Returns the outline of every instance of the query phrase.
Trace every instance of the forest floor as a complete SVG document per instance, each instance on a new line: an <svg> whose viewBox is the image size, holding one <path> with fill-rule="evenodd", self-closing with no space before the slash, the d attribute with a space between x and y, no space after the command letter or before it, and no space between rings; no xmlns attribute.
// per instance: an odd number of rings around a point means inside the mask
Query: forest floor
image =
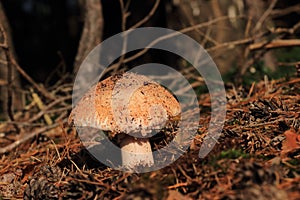
<svg viewBox="0 0 300 200"><path fill-rule="evenodd" d="M96 161L85 151L74 129L63 124L70 111L70 99L65 96L71 92L62 86L51 91L56 97L44 105L44 109L40 110L35 103L31 103L16 118L19 123L2 123L0 129L0 200L5 199L151 199L181 200L186 199L253 199L257 200L270 199L300 199L300 77L271 81L267 80L252 84L252 86L236 88L232 86L227 86L227 113L226 120L221 136L211 152L203 160L198 157L200 146L207 132L210 116L210 105L209 94L202 94L199 99L201 107L201 125L192 145L179 159L170 165L160 170L146 173L127 173L109 168ZM19 134L13 133L17 125L19 129Z"/></svg>

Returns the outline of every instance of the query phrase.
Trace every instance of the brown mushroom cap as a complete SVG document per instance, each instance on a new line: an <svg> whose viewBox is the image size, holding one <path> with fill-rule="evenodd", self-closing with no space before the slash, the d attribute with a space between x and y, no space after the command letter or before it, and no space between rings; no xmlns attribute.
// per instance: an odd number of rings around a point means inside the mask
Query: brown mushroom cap
<svg viewBox="0 0 300 200"><path fill-rule="evenodd" d="M118 133L142 133L144 137L152 129L159 129L164 127L166 123L172 119L172 118L180 115L181 109L179 103L171 93L163 87L145 76L127 72L122 75L118 75L112 76L100 82L94 86L85 94L72 111L69 118L69 123L73 122L77 126L89 126L106 131L111 131L111 137ZM133 89L131 94L130 90L131 86ZM128 95L127 103L126 100Z"/></svg>

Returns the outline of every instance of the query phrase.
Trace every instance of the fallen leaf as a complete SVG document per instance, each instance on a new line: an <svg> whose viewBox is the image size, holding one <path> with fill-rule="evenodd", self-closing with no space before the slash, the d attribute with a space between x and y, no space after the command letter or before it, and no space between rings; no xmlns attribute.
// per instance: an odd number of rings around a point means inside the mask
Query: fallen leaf
<svg viewBox="0 0 300 200"><path fill-rule="evenodd" d="M284 134L286 138L284 142L282 144L282 149L281 154L285 154L290 152L296 149L300 148L300 135L296 133L297 132L293 129L292 129L285 131Z"/></svg>

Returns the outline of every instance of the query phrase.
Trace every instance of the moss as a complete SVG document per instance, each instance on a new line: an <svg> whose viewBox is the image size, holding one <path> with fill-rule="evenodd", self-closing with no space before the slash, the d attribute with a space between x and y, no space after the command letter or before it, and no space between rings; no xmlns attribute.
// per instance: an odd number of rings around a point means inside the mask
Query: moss
<svg viewBox="0 0 300 200"><path fill-rule="evenodd" d="M230 150L222 151L218 157L218 159L230 159L245 158L249 158L252 156L248 153L246 153L241 150L233 149L228 149Z"/></svg>
<svg viewBox="0 0 300 200"><path fill-rule="evenodd" d="M274 51L274 52L276 56L278 61L281 62L296 62L300 60L300 47L290 47L292 48L280 49Z"/></svg>
<svg viewBox="0 0 300 200"><path fill-rule="evenodd" d="M213 156L208 162L202 163L205 165L210 165L215 169L220 169L224 172L226 172L228 166L224 166L219 165L219 161L225 159L229 160L240 159L248 159L252 157L252 155L241 150L237 149L230 149L222 151L218 154L219 155Z"/></svg>

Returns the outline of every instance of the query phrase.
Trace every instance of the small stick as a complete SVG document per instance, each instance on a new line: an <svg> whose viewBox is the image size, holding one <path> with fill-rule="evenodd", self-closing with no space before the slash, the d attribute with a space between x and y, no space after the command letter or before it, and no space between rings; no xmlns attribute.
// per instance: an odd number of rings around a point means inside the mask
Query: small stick
<svg viewBox="0 0 300 200"><path fill-rule="evenodd" d="M180 183L170 186L168 186L168 189L175 189L176 188L188 186L188 183L186 182L184 183Z"/></svg>
<svg viewBox="0 0 300 200"><path fill-rule="evenodd" d="M266 42L256 43L249 45L249 49L252 50L263 49L269 49L278 48L287 47L300 46L300 40L298 39L279 39L268 42L270 43Z"/></svg>
<svg viewBox="0 0 300 200"><path fill-rule="evenodd" d="M149 49L158 43L179 35L181 34L190 32L197 29L204 28L219 22L226 20L234 19L238 19L245 18L245 16L244 15L240 15L233 18L232 17L224 16L211 20L210 21L198 24L185 28L182 29L176 32L173 32L169 34L162 36L154 40L150 43L143 49L130 57L124 59L124 63L127 63L143 55L148 52ZM249 37L246 43L247 43L253 40L252 37L250 41Z"/></svg>
<svg viewBox="0 0 300 200"><path fill-rule="evenodd" d="M160 1L161 0L156 0L156 1L151 10L148 14L147 16L146 16L141 20L131 27L128 29L133 29L137 28L141 26L145 23L153 16L159 5Z"/></svg>
<svg viewBox="0 0 300 200"><path fill-rule="evenodd" d="M58 124L54 124L50 126L43 127L31 133L25 135L19 140L18 140L11 144L5 147L0 149L0 154L3 154L8 152L12 150L21 144L25 143L26 142L37 135L48 130L57 126L58 126Z"/></svg>
<svg viewBox="0 0 300 200"><path fill-rule="evenodd" d="M45 108L35 115L30 119L27 121L31 123L43 116L45 113L49 113L47 111L51 108L59 103L64 101L67 100L72 99L72 96L67 96L59 98L48 104Z"/></svg>
<svg viewBox="0 0 300 200"><path fill-rule="evenodd" d="M11 59L12 64L16 67L17 71L29 82L45 97L52 100L56 98L48 92L44 87L42 87L35 82L19 65L13 58L11 58L12 60Z"/></svg>
<svg viewBox="0 0 300 200"><path fill-rule="evenodd" d="M255 86L255 82L253 82L250 89L248 94L247 97L248 98L250 98L253 92Z"/></svg>
<svg viewBox="0 0 300 200"><path fill-rule="evenodd" d="M263 24L270 15L278 0L272 0L272 1L267 9L260 18L256 24L254 28L256 31L260 29L261 29L261 28Z"/></svg>
<svg viewBox="0 0 300 200"><path fill-rule="evenodd" d="M45 107L43 103L39 97L36 93L32 91L32 94L33 100L41 111L42 111L46 108ZM52 119L50 118L49 114L45 113L44 114L44 119L47 124L48 125L52 125L53 123Z"/></svg>

